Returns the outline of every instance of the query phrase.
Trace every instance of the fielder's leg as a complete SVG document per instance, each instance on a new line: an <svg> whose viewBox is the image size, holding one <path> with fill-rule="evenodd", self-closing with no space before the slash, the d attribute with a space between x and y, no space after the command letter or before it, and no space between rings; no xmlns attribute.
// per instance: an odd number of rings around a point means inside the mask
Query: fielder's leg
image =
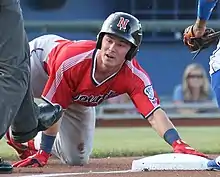
<svg viewBox="0 0 220 177"><path fill-rule="evenodd" d="M215 93L217 101L219 107L220 109L220 70L219 70L215 71L215 72L211 74L211 81L212 87ZM209 161L207 165L208 166L210 170L220 170L220 157L215 158L217 159L211 160Z"/></svg>
<svg viewBox="0 0 220 177"><path fill-rule="evenodd" d="M211 75L211 80L212 88L215 93L216 99L219 107L220 109L220 70L218 70Z"/></svg>
<svg viewBox="0 0 220 177"><path fill-rule="evenodd" d="M220 49L220 44L218 44L216 49L210 57L210 63L209 61L210 68L211 80L212 88L215 93L216 98L218 105L219 109L220 107ZM207 165L208 166L210 170L220 170L220 157L215 158L217 159L211 160L209 161Z"/></svg>

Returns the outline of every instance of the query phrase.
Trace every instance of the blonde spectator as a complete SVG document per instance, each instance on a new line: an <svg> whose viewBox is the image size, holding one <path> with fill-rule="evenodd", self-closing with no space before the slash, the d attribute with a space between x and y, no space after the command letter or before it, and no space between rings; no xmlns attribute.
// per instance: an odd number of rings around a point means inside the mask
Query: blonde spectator
<svg viewBox="0 0 220 177"><path fill-rule="evenodd" d="M173 95L173 99L174 103L178 104L181 103L190 103L213 102L215 99L212 89L205 70L204 69L201 65L196 63L192 63L186 67L183 75L182 84L179 85L175 87ZM181 110L181 111L193 113L194 112L198 112L198 110L192 109L183 109L185 110Z"/></svg>

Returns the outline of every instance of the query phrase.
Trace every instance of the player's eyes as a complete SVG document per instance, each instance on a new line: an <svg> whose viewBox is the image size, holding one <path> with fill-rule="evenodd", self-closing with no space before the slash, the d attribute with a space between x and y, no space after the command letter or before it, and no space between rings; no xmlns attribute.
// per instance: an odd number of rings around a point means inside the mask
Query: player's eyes
<svg viewBox="0 0 220 177"><path fill-rule="evenodd" d="M119 46L124 47L125 47L125 44L123 43L119 43Z"/></svg>
<svg viewBox="0 0 220 177"><path fill-rule="evenodd" d="M109 38L108 38L105 40L109 43L112 43L112 40Z"/></svg>

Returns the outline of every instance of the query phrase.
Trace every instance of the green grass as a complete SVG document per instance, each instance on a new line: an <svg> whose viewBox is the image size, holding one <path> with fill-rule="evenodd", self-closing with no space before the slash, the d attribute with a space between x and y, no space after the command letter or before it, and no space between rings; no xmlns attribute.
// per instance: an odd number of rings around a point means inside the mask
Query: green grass
<svg viewBox="0 0 220 177"><path fill-rule="evenodd" d="M153 129L149 128L97 128L95 133L94 148L92 156L94 157L131 156L139 156L157 154L163 152L171 152L171 147L164 142L164 140L159 137ZM182 138L189 144L195 148L203 152L208 153L220 153L220 137L217 135L220 135L220 127L177 127ZM0 144L0 156L8 159L16 157L14 152L3 140Z"/></svg>
<svg viewBox="0 0 220 177"><path fill-rule="evenodd" d="M16 155L13 149L9 146L7 144L4 140L3 138L0 142L0 157L7 159L13 159L17 156Z"/></svg>
<svg viewBox="0 0 220 177"><path fill-rule="evenodd" d="M149 155L156 154L164 152L171 152L172 150L170 146L161 138L159 137L153 129L149 128L108 128L106 129L100 128L96 130L93 155L93 156L97 157L102 156L117 156L121 155L126 156L135 155L133 156ZM195 148L205 153L220 153L220 137L218 136L220 133L220 127L177 127L178 130L182 138L189 144Z"/></svg>

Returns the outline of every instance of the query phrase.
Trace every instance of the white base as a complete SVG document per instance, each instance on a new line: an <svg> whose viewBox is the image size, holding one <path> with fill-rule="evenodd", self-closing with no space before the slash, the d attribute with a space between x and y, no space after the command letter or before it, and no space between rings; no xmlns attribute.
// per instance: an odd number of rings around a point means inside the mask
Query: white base
<svg viewBox="0 0 220 177"><path fill-rule="evenodd" d="M138 171L144 171L163 170L208 170L207 163L209 160L203 157L188 154L172 153L168 153L166 154L161 154L147 157L137 160L133 160L132 165L132 169L130 170L135 172Z"/></svg>

